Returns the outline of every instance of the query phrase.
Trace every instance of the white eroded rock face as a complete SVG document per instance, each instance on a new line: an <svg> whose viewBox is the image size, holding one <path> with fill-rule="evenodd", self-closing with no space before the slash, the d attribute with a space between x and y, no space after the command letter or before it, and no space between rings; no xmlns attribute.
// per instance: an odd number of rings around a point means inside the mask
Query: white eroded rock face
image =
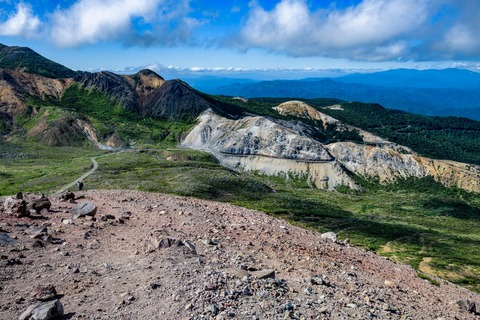
<svg viewBox="0 0 480 320"><path fill-rule="evenodd" d="M321 189L333 190L338 186L345 185L355 189L359 188L351 177L351 172L367 178L373 177L383 182L392 182L399 178L432 176L438 181L447 186L456 186L471 191L480 192L480 171L477 167L457 162L431 159L419 156L406 147L395 144L362 130L358 130L364 140L365 144L350 142L339 142L325 145L307 136L308 128L293 122L286 125L283 121L274 122L264 117L247 117L237 120L226 119L208 110L199 117L199 123L187 136L181 145L191 148L208 151L215 155L223 165L237 170L257 171L270 175L281 175L287 177L305 177L309 183ZM323 117L321 113L315 114L316 110L301 102L279 105L276 110L289 115L299 114L330 123L336 119ZM357 128L334 122L340 127Z"/></svg>
<svg viewBox="0 0 480 320"><path fill-rule="evenodd" d="M200 123L190 132L183 142L183 146L209 151L216 154L220 153L240 156L251 155L255 155L278 158L306 161L331 161L333 159L320 142L314 140L304 135L301 131L279 125L272 121L260 116L254 117L247 117L237 120L230 120L215 114L210 110L206 110L199 118Z"/></svg>
<svg viewBox="0 0 480 320"><path fill-rule="evenodd" d="M319 188L332 190L339 185L347 185L354 189L359 188L344 169L338 164L321 143L304 135L300 129L287 128L263 117L247 117L237 120L230 120L217 115L208 109L199 118L199 124L190 132L182 143L184 147L202 150L213 153L223 165L236 169L261 172L270 175L277 175L301 177L305 178L312 184Z"/></svg>
<svg viewBox="0 0 480 320"><path fill-rule="evenodd" d="M431 159L413 154L406 154L399 151L399 149L392 146L378 147L347 142L339 142L327 146L328 150L349 170L365 177L376 177L382 182L392 182L398 178L415 177L421 178L428 176L432 176L438 181L447 186L456 186L471 191L480 191L480 171L475 167L462 163L451 161Z"/></svg>

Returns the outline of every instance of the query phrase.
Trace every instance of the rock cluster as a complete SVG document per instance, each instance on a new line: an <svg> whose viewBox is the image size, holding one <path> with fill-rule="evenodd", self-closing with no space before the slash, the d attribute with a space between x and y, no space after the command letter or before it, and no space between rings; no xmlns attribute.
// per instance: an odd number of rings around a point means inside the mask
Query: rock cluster
<svg viewBox="0 0 480 320"><path fill-rule="evenodd" d="M48 213L51 207L51 202L46 196L42 195L24 194L20 191L16 196L8 197L4 200L3 207L3 213L7 215L12 215L19 218L28 216L36 214Z"/></svg>

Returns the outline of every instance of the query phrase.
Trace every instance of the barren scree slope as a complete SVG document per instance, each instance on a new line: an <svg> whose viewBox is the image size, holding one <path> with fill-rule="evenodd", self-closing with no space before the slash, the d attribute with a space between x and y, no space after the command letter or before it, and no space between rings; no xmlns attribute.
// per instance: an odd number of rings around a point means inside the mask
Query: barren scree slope
<svg viewBox="0 0 480 320"><path fill-rule="evenodd" d="M480 296L441 280L437 286L420 278L411 267L398 264L361 249L322 238L320 233L299 228L259 212L224 204L188 198L133 191L109 191L93 190L76 194L85 196L75 202L93 202L98 208L95 218L72 218L69 212L76 203L64 202L52 197L52 209L37 219L2 216L0 232L16 239L16 243L1 245L0 292L0 319L17 319L33 301L32 293L38 285L53 285L61 299L67 319L476 319L476 315L465 307L467 300L480 304ZM47 237L34 239L26 232L34 225L47 227Z"/></svg>

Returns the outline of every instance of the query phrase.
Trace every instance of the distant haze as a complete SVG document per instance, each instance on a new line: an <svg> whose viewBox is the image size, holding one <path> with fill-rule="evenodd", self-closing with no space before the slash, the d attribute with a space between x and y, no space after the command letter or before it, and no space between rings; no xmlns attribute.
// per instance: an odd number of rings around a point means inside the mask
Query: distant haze
<svg viewBox="0 0 480 320"><path fill-rule="evenodd" d="M336 98L351 101L378 103L388 108L397 109L420 114L444 116L460 116L480 120L480 73L457 69L431 70L398 69L386 71L362 74L358 73L334 78L309 78L298 80L282 80L260 81L251 79L207 78L186 79L194 88L213 94L236 96L242 96L247 98L260 97L330 98Z"/></svg>

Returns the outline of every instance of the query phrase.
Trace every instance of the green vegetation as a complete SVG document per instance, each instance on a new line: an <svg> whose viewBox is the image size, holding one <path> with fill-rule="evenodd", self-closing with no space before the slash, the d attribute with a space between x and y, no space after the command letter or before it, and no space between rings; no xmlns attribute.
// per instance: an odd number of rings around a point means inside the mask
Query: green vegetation
<svg viewBox="0 0 480 320"><path fill-rule="evenodd" d="M90 157L103 153L97 149L75 148L70 147L58 148L50 148L34 143L13 143L0 141L0 195L9 195L14 194L21 190L31 192L50 193L71 182L90 169L91 165Z"/></svg>
<svg viewBox="0 0 480 320"><path fill-rule="evenodd" d="M175 122L144 117L134 112L128 110L122 105L112 102L107 95L103 94L96 90L83 90L78 86L71 86L65 93L60 102L60 107L72 110L89 118L98 130L103 138L114 133L127 141L139 141L148 144L154 145L162 142L172 145L176 144L183 133L187 131L193 124L192 120L187 120Z"/></svg>
<svg viewBox="0 0 480 320"><path fill-rule="evenodd" d="M430 179L407 179L387 188L373 183L364 186L366 191L359 192L345 188L337 192L326 192L309 188L306 181L299 179L287 181L280 177L270 177L257 174L237 173L219 166L208 154L184 149L130 151L98 159L101 169L86 182L90 187L112 189L122 188L174 194L228 202L249 208L260 210L302 226L322 231L336 231L341 238L349 238L352 244L364 247L401 262L409 264L427 274L436 275L465 286L473 290L480 291L480 257L477 253L480 242L480 196L457 189L447 188Z"/></svg>
<svg viewBox="0 0 480 320"><path fill-rule="evenodd" d="M168 149L166 150L150 150L126 152L103 158L98 158L99 166L98 173L88 180L88 184L95 188L114 189L118 188L129 189L136 189L144 191L171 193L184 196L192 196L207 199L226 201L248 198L254 199L262 194L267 194L271 191L268 187L247 175L234 172L217 164L214 158L209 154L201 152L183 149Z"/></svg>
<svg viewBox="0 0 480 320"><path fill-rule="evenodd" d="M45 58L29 48L21 47L10 47L0 44L0 68L13 70L17 69L21 69L33 74L35 74L51 78L67 78L76 76L76 72L64 66Z"/></svg>

